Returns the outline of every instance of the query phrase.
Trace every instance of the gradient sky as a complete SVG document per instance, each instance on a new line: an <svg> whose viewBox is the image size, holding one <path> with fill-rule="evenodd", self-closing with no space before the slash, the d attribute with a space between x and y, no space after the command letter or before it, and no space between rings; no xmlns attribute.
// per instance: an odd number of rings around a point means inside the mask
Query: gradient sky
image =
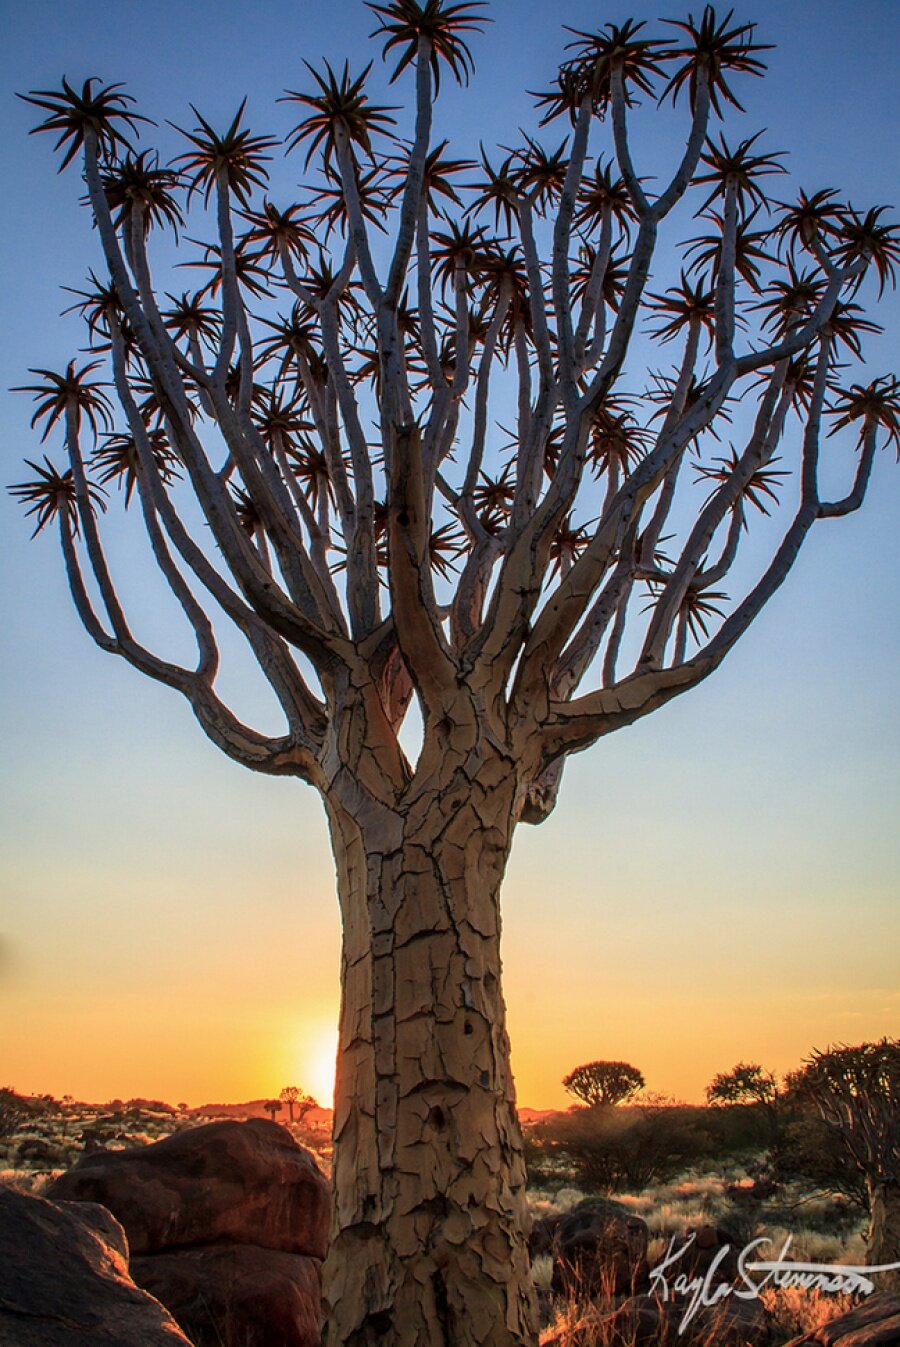
<svg viewBox="0 0 900 1347"><path fill-rule="evenodd" d="M623 1057L643 1069L651 1090L696 1100L712 1075L744 1058L786 1071L814 1046L900 1033L897 818L898 472L891 455L880 456L866 509L847 520L820 524L787 583L712 681L570 763L559 809L541 829L520 829L504 892L506 992L520 1102L537 1108L563 1104L562 1075L583 1060ZM324 818L314 793L299 784L253 776L227 761L203 738L182 700L93 648L71 609L51 532L32 543L20 510L4 493L0 501L4 637L0 679L3 754L0 1085L97 1099L138 1094L194 1102L267 1096L291 1080L319 1094L337 1012L339 928ZM57 178L49 139L26 137L35 115L11 91L54 87L62 75L124 81L148 115L185 124L189 100L215 122L229 117L247 92L254 130L285 130L290 123L276 96L306 80L301 58L364 61L373 18L354 0L324 6L268 0L254 28L236 1L32 0L26 8L4 3L0 157L2 161L0 388L25 382L28 365L61 367L84 339L72 320L58 321L62 284L78 286L99 258L72 170ZM767 80L741 82L748 134L767 126L767 144L789 149L794 184L838 187L861 206L898 199L900 116L895 68L900 12L895 0L747 0L735 9L776 46ZM658 14L657 5L570 1L554 18L545 4L496 0L491 30L474 42L477 72L471 91L446 90L436 126L465 155L481 136L507 142L531 120L525 90L546 86L563 51L562 19L579 28ZM22 480L21 459L40 454L25 396L0 397L1 483ZM895 367L899 306L892 296L878 313L887 333L868 344L873 374ZM662 117L645 127L647 156L664 155L670 123ZM134 574L128 580L146 626L154 628L153 592Z"/></svg>

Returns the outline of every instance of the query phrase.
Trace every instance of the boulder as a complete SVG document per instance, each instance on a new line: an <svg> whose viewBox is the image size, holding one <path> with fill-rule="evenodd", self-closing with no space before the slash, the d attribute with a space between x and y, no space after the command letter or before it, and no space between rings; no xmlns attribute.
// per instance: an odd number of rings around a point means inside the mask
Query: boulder
<svg viewBox="0 0 900 1347"><path fill-rule="evenodd" d="M321 1264L317 1259L246 1245L225 1245L134 1257L130 1269L136 1282L166 1305L197 1347L320 1347Z"/></svg>
<svg viewBox="0 0 900 1347"><path fill-rule="evenodd" d="M551 1251L554 1239L560 1223L565 1217L560 1213L553 1213L533 1221L528 1242L530 1255L533 1258Z"/></svg>
<svg viewBox="0 0 900 1347"><path fill-rule="evenodd" d="M123 1231L113 1229L112 1217L90 1209L83 1212L0 1186L0 1347L192 1347L178 1325L158 1301L135 1285L128 1274ZM115 1236L108 1241L101 1229Z"/></svg>
<svg viewBox="0 0 900 1347"><path fill-rule="evenodd" d="M47 1195L54 1200L93 1201L108 1207L125 1228L133 1255L182 1247L227 1242L322 1258L326 1249L330 1202L328 1185L311 1154L299 1146L285 1128L267 1120L255 1119L245 1122L224 1121L188 1129L141 1148L87 1154L51 1185Z"/></svg>
<svg viewBox="0 0 900 1347"><path fill-rule="evenodd" d="M900 1295L877 1291L852 1310L819 1327L809 1334L791 1340L787 1347L900 1347Z"/></svg>
<svg viewBox="0 0 900 1347"><path fill-rule="evenodd" d="M635 1291L647 1282L648 1227L645 1222L617 1203L602 1198L586 1199L559 1221L553 1236L554 1265L551 1286L552 1293L587 1298Z"/></svg>
<svg viewBox="0 0 900 1347"><path fill-rule="evenodd" d="M39 1166L43 1168L56 1168L65 1167L68 1163L69 1157L66 1151L61 1147L41 1138L26 1138L19 1143L16 1153L16 1167L26 1164Z"/></svg>
<svg viewBox="0 0 900 1347"><path fill-rule="evenodd" d="M718 1347L766 1347L771 1342L771 1329L766 1311L759 1300L742 1300L732 1296L722 1299L716 1306L701 1306L688 1321L684 1321L684 1300L662 1301L652 1293L634 1297L622 1304L609 1321L614 1341L638 1347L655 1347L659 1343L683 1343L687 1347L707 1347L713 1343Z"/></svg>
<svg viewBox="0 0 900 1347"><path fill-rule="evenodd" d="M59 1209L69 1212L101 1238L102 1241L119 1254L127 1267L129 1258L129 1248L124 1229L108 1209L96 1203L82 1202L59 1202L55 1204Z"/></svg>
<svg viewBox="0 0 900 1347"><path fill-rule="evenodd" d="M739 1246L725 1230L711 1225L701 1225L683 1235L673 1238L660 1261L667 1265L666 1279L673 1281L682 1275L690 1279L698 1277L705 1279L713 1268L711 1285L733 1282L738 1275Z"/></svg>

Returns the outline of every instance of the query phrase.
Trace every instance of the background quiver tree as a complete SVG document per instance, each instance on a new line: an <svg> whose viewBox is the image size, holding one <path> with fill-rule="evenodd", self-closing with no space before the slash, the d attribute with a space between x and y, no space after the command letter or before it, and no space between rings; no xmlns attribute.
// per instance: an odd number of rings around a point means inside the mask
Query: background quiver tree
<svg viewBox="0 0 900 1347"><path fill-rule="evenodd" d="M577 1067L563 1079L562 1085L578 1099L590 1107L615 1106L633 1098L645 1085L644 1077L638 1069L625 1062L617 1061L596 1061Z"/></svg>
<svg viewBox="0 0 900 1347"><path fill-rule="evenodd" d="M841 1046L814 1053L801 1070L789 1076L789 1085L796 1094L811 1101L826 1124L836 1132L846 1153L865 1182L869 1213L867 1259L871 1265L900 1264L900 1041L885 1039L852 1047ZM900 1290L900 1268L878 1278L879 1285Z"/></svg>
<svg viewBox="0 0 900 1347"><path fill-rule="evenodd" d="M284 1086L279 1095L282 1102L287 1104L290 1122L302 1124L304 1118L313 1108L317 1107L317 1101L311 1096L302 1092L298 1086Z"/></svg>
<svg viewBox="0 0 900 1347"><path fill-rule="evenodd" d="M517 824L542 822L555 806L565 758L660 707L712 674L784 581L813 526L861 507L879 448L900 441L896 378L844 378L872 327L858 299L892 282L900 248L882 207L858 209L827 189L783 204L768 191L785 167L754 135L727 139L712 126L741 109L733 85L765 70L752 26L707 8L650 36L639 22L576 33L537 107L555 147L530 134L477 163L454 157L433 130L441 74L464 82L473 70L469 43L486 19L480 3L398 0L371 7L395 79L415 84L409 126L369 98L370 70L307 69L285 100L295 121L281 138L250 132L244 103L220 130L196 111L171 161L134 143L148 124L121 87L92 80L30 95L67 166L78 162L104 266L76 296L97 359L34 372L35 422L49 442L46 460L13 488L40 532L55 527L77 616L96 645L183 695L210 740L248 769L305 780L323 797L335 856L343 927L342 1002L334 1124L334 1218L324 1281L328 1345L422 1343L512 1347L535 1342L535 1306L526 1250L525 1176L501 991L499 891ZM157 655L133 630L103 540L115 485L197 650L192 660ZM245 724L221 694L220 629L230 624L248 647L282 714L279 734ZM631 116L639 100L674 104L685 134L671 173L648 180L636 165ZM306 181L293 199L269 198L279 145L301 153ZM194 292L163 276L166 233L202 280ZM634 352L636 334L675 354L672 370L649 370ZM693 198L700 234L679 240L676 206ZM767 513L775 530L745 567L747 539ZM819 472L822 441L834 431L848 447ZM417 754L400 731L414 707L422 730Z"/></svg>

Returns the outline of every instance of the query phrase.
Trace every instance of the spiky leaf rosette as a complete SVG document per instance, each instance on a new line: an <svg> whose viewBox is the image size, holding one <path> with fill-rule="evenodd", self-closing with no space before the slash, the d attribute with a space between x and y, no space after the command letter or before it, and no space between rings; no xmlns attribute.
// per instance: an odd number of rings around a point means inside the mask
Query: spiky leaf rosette
<svg viewBox="0 0 900 1347"><path fill-rule="evenodd" d="M428 57L436 92L440 86L441 62L445 62L458 83L466 83L475 66L468 45L460 34L483 31L484 24L491 21L476 12L485 7L484 0L470 0L466 3L448 4L443 0L425 0L424 5L415 0L394 0L386 5L371 3L367 5L382 21L373 36L385 35L384 55L399 47L403 51L390 79L392 83L416 60L422 38L427 43Z"/></svg>
<svg viewBox="0 0 900 1347"><path fill-rule="evenodd" d="M181 163L189 180L189 197L200 190L207 202L218 179L223 175L229 189L245 207L252 189L264 186L268 178L264 165L272 156L265 152L279 143L272 137L254 135L240 125L246 106L246 97L242 102L232 122L224 134L217 134L192 104L191 108L199 124L192 132L175 127L195 147L176 157L175 163Z"/></svg>
<svg viewBox="0 0 900 1347"><path fill-rule="evenodd" d="M26 516L36 515L36 526L31 536L35 537L46 525L62 514L70 529L77 533L79 525L77 496L73 473L71 466L61 473L45 455L44 466L27 459L25 464L38 475L32 480L10 486L9 493L27 506ZM88 482L88 495L92 510L104 511L106 507L101 489L93 484Z"/></svg>
<svg viewBox="0 0 900 1347"><path fill-rule="evenodd" d="M351 78L347 61L339 77L326 61L324 75L308 63L304 62L319 89L311 94L289 89L280 101L298 103L312 110L292 131L287 140L288 149L292 150L303 144L307 145L306 166L320 147L325 165L330 166L337 153L337 136L339 127L351 144L358 145L368 157L372 157L372 136L377 133L386 134L395 123L391 108L370 105L365 90L365 82L372 66L371 61L356 78Z"/></svg>
<svg viewBox="0 0 900 1347"><path fill-rule="evenodd" d="M130 131L137 131L137 122L150 122L148 118L128 109L135 99L121 91L124 86L120 83L95 88L99 81L92 77L85 80L80 94L63 78L61 91L34 90L27 95L17 95L22 100L50 112L49 116L29 133L59 132L55 149L67 148L59 170L63 171L83 147L87 133L93 133L97 140L101 155L109 161L114 160L120 148L127 151L133 147L120 128L123 123Z"/></svg>

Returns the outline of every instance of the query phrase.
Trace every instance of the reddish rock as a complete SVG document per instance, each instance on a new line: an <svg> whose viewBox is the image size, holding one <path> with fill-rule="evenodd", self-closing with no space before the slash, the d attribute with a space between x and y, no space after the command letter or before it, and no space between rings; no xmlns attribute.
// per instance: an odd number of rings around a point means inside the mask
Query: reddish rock
<svg viewBox="0 0 900 1347"><path fill-rule="evenodd" d="M68 1208L0 1186L0 1347L192 1347L166 1309L131 1280L123 1252L124 1232L115 1229L110 1216L91 1209ZM101 1232L101 1227L112 1236L108 1241Z"/></svg>
<svg viewBox="0 0 900 1347"><path fill-rule="evenodd" d="M573 1294L583 1298L634 1291L646 1283L647 1275L648 1228L645 1222L614 1202L599 1198L582 1202L558 1223L553 1238L554 1265L551 1288L555 1294Z"/></svg>
<svg viewBox="0 0 900 1347"><path fill-rule="evenodd" d="M851 1311L834 1319L807 1335L793 1339L786 1347L900 1347L900 1295L882 1292L873 1294Z"/></svg>
<svg viewBox="0 0 900 1347"><path fill-rule="evenodd" d="M559 1213L554 1213L537 1219L533 1222L529 1237L529 1252L532 1258L552 1251L554 1237L564 1216Z"/></svg>
<svg viewBox="0 0 900 1347"><path fill-rule="evenodd" d="M130 1270L136 1282L165 1304L197 1347L320 1347L321 1264L317 1259L246 1245L229 1245L133 1257Z"/></svg>
<svg viewBox="0 0 900 1347"><path fill-rule="evenodd" d="M327 1241L330 1201L328 1185L311 1154L298 1145L284 1127L266 1120L255 1119L245 1122L224 1121L182 1131L146 1147L86 1155L51 1185L47 1195L54 1199L97 1202L108 1208L124 1226L132 1254L174 1249L180 1246L228 1242L323 1258Z"/></svg>
<svg viewBox="0 0 900 1347"><path fill-rule="evenodd" d="M771 1329L766 1311L759 1300L741 1300L732 1296L722 1300L716 1306L702 1306L685 1322L685 1304L683 1300L662 1301L656 1296L649 1294L634 1297L623 1304L610 1319L609 1323L614 1341L636 1347L654 1347L658 1344L680 1343L687 1347L708 1347L713 1343L718 1347L767 1347L771 1340Z"/></svg>

